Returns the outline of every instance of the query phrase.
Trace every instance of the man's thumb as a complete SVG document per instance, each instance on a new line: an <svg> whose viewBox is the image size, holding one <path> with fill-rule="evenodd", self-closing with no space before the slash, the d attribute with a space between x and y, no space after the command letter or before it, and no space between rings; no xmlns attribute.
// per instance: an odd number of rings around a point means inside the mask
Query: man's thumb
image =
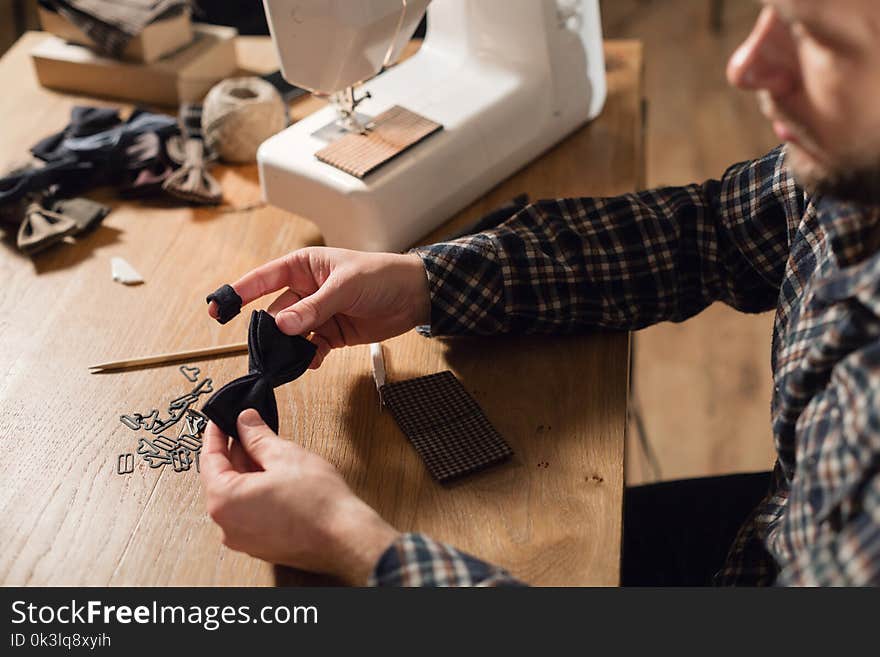
<svg viewBox="0 0 880 657"><path fill-rule="evenodd" d="M304 334L316 329L325 323L335 314L340 311L340 291L334 286L326 283L322 287L312 294L303 298L288 308L278 312L276 316L276 324L281 331L288 335Z"/></svg>
<svg viewBox="0 0 880 657"><path fill-rule="evenodd" d="M271 457L275 450L280 439L265 423L259 414L255 409L247 409L238 416L237 425L239 441L249 456L259 465L265 469L267 464L271 461Z"/></svg>

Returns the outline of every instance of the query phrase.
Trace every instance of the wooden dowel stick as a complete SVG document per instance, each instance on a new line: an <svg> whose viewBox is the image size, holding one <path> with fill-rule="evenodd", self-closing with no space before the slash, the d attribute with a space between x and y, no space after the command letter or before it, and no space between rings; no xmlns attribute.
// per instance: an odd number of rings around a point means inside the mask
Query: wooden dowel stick
<svg viewBox="0 0 880 657"><path fill-rule="evenodd" d="M148 366L158 366L188 360L196 360L205 358L244 353L248 351L247 342L173 353L161 354L100 364L88 367L91 373L97 373L109 371L115 371Z"/></svg>

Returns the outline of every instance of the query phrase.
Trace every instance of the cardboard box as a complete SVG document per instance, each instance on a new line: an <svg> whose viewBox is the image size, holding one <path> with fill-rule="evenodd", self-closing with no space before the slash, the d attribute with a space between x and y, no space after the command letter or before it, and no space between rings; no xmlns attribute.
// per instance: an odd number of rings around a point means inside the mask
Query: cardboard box
<svg viewBox="0 0 880 657"><path fill-rule="evenodd" d="M189 8L186 8L182 13L164 20L157 21L147 26L142 33L129 42L122 54L123 59L151 63L168 54L185 46L193 40L193 32ZM77 26L62 15L38 5L38 13L42 29L72 43L93 47L96 43Z"/></svg>
<svg viewBox="0 0 880 657"><path fill-rule="evenodd" d="M31 54L38 80L45 87L78 94L114 98L140 103L168 106L176 106L183 102L199 102L215 83L227 77L235 75L238 69L235 45L236 29L196 23L193 27L194 39L190 45L150 64L117 60L101 56L84 46L69 43L56 36L48 36L33 49Z"/></svg>

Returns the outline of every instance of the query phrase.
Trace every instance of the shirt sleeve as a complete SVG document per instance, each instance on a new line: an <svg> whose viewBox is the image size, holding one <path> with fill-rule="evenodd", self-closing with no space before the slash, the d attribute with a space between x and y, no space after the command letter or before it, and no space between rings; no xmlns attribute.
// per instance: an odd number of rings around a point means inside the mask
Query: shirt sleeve
<svg viewBox="0 0 880 657"><path fill-rule="evenodd" d="M432 305L429 334L562 333L597 327L630 331L662 321L683 321L718 299L745 312L762 312L776 306L789 250L789 235L804 211L804 196L786 169L781 146L760 159L731 166L720 179L681 187L668 187L614 197L547 200L528 205L495 228L471 236L415 249L426 268Z"/></svg>
<svg viewBox="0 0 880 657"><path fill-rule="evenodd" d="M369 586L387 586L464 587L477 586L482 587L525 586L501 568L487 563L445 544L437 542L421 534L409 533L401 536L383 553L368 582Z"/></svg>

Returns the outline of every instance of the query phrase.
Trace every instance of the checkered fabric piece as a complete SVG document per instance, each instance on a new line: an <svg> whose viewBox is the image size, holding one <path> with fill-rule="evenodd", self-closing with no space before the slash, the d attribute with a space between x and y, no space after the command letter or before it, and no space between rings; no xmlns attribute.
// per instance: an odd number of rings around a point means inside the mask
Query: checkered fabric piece
<svg viewBox="0 0 880 657"><path fill-rule="evenodd" d="M181 132L185 137L203 139L202 123L203 107L201 104L191 103L182 103L179 108L178 115L178 121L180 126Z"/></svg>
<svg viewBox="0 0 880 657"><path fill-rule="evenodd" d="M776 309L771 359L773 375L771 418L777 461L770 491L741 529L716 580L718 584L759 585L880 585L880 250L880 209L806 195L790 174L782 146L762 158L731 166L720 179L684 186L648 190L611 198L550 199L526 206L500 225L472 236L416 249L426 268L432 307L429 334L566 333L596 329L633 330L664 321L683 321L718 300L746 313ZM401 550L401 571L430 572L433 560L440 567L449 557L426 550Z"/></svg>
<svg viewBox="0 0 880 657"><path fill-rule="evenodd" d="M182 103L178 110L178 123L182 137L185 139L197 139L201 141L203 145L204 158L206 162L213 163L218 157L216 152L204 137L202 122L203 110L203 105L199 103Z"/></svg>
<svg viewBox="0 0 880 657"><path fill-rule="evenodd" d="M114 58L121 58L124 51L133 36L118 28L93 17L70 8L60 6L56 10L69 21L75 25L93 41L98 52Z"/></svg>
<svg viewBox="0 0 880 657"><path fill-rule="evenodd" d="M513 451L491 424L479 406L449 370L414 379L387 384L381 388L382 398L402 430L421 456L433 477L442 483L483 469L509 458Z"/></svg>

